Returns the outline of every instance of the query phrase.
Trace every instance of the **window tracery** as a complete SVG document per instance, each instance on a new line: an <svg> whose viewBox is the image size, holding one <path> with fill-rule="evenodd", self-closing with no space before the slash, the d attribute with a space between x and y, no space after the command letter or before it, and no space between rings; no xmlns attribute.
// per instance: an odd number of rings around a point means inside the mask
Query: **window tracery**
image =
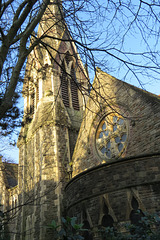
<svg viewBox="0 0 160 240"><path fill-rule="evenodd" d="M123 152L126 146L128 134L127 131L127 121L117 114L111 114L106 116L101 120L96 133L96 148L99 155L106 160L116 158L120 156Z"/></svg>

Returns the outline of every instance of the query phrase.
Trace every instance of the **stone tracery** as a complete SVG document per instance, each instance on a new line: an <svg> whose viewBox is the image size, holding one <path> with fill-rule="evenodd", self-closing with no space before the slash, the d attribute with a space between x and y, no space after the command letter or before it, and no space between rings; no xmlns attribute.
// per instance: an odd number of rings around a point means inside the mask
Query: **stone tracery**
<svg viewBox="0 0 160 240"><path fill-rule="evenodd" d="M127 122L120 115L116 114L111 114L106 116L101 120L96 133L96 147L99 155L104 158L106 159L110 159L119 157L123 152L125 148L127 140Z"/></svg>

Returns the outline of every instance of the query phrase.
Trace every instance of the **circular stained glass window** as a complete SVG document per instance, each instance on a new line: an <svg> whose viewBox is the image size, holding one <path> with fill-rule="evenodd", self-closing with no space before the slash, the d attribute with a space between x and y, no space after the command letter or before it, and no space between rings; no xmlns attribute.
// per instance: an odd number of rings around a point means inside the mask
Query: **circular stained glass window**
<svg viewBox="0 0 160 240"><path fill-rule="evenodd" d="M102 119L98 127L96 134L96 148L100 156L104 158L105 159L111 159L119 157L123 152L126 146L127 138L127 122L120 116L116 114L111 114L106 116L106 117Z"/></svg>

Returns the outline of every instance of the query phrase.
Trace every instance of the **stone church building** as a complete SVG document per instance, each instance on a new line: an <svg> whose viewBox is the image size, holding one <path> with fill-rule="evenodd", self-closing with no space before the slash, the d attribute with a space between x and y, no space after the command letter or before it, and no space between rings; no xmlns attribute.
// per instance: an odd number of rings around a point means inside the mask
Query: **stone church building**
<svg viewBox="0 0 160 240"><path fill-rule="evenodd" d="M18 181L17 185L6 184L4 171L0 171L0 175L3 192L0 197L3 210L8 210L9 218L8 226L11 234L11 240L49 240L54 238L46 227L53 219L60 222L62 216L76 216L78 222L84 223L85 228L91 229L94 233L85 239L101 239L97 234L98 226L113 226L118 223L131 222L136 223L135 212L139 209L141 213L146 212L160 212L160 97L140 89L111 76L97 68L92 88L88 88L88 73L82 62L75 45L64 22L59 20L61 7L54 5L49 6L41 21L38 31L40 35L45 32L54 37L45 39L46 46L51 46L48 52L42 44L35 48L28 58L23 88L24 104L24 115L21 130L17 144L19 148L18 178L14 175L14 180ZM51 21L50 12L54 13L55 17ZM0 166L2 168L3 162Z"/></svg>

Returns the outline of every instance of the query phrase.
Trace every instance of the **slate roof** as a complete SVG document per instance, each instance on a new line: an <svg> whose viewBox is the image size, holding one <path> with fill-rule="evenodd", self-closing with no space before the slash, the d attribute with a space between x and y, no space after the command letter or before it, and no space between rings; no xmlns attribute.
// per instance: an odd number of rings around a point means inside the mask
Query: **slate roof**
<svg viewBox="0 0 160 240"><path fill-rule="evenodd" d="M143 93L143 97L149 98L152 99L152 100L157 102L160 103L160 95L157 95L152 93L140 88L133 85L122 80L120 80L107 73L103 71L99 68L97 66L96 70L98 74L99 73L103 75L109 76L111 78L109 79L115 80L122 83L122 84L127 86L131 88L135 91L141 94L142 95ZM97 77L96 76L98 75L95 75L95 77L94 81L96 81Z"/></svg>

